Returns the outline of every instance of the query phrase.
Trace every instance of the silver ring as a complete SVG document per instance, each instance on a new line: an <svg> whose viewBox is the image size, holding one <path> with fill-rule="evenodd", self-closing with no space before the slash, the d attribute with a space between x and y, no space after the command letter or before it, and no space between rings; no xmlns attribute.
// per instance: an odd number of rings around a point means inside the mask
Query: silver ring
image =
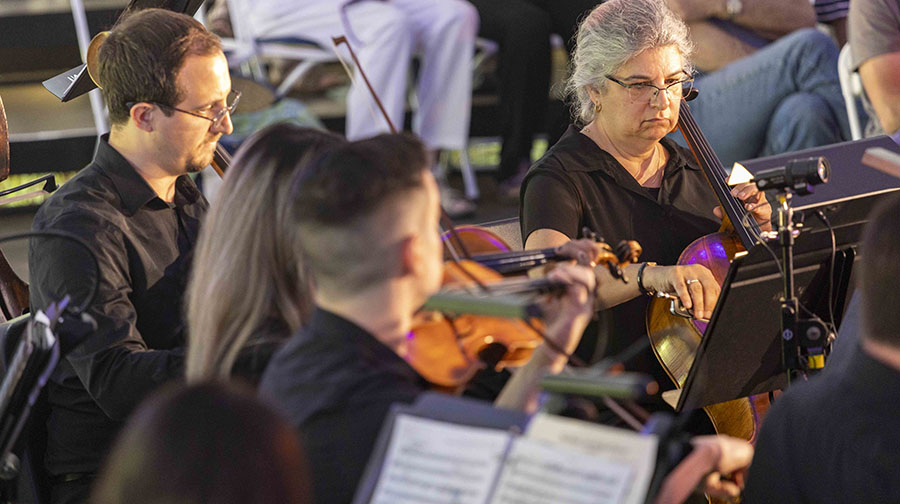
<svg viewBox="0 0 900 504"><path fill-rule="evenodd" d="M701 282L697 279L690 279L686 281L686 284L689 285L693 283L697 283Z"/></svg>

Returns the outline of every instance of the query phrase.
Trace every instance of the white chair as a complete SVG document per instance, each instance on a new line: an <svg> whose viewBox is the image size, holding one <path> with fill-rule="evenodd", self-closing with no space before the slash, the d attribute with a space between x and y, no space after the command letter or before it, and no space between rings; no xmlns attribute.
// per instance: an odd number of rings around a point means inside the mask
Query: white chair
<svg viewBox="0 0 900 504"><path fill-rule="evenodd" d="M313 68L320 64L340 61L331 47L322 47L313 41L295 37L277 38L260 38L252 36L252 30L245 21L249 18L244 11L242 0L227 0L229 15L235 39L229 40L223 39L223 48L232 50L228 63L233 67L240 65L248 67L254 79L265 82L266 78L259 62L259 57L266 57L290 60L299 62L280 83L275 92L277 98L282 98ZM470 163L466 149L461 149L459 168L462 173L466 198L477 199L480 195L473 168ZM492 47L487 40L484 45L479 46L480 52L489 52ZM352 60L345 63L352 64Z"/></svg>
<svg viewBox="0 0 900 504"><path fill-rule="evenodd" d="M233 66L249 62L253 77L258 80L266 81L259 61L259 57L268 57L298 61L299 63L283 80L276 90L276 97L280 98L286 95L295 84L311 69L318 64L339 61L331 48L324 48L312 41L298 38L276 38L270 39L253 37L251 28L245 23L248 17L242 8L242 2L235 0L227 0L229 15L234 35L232 40L223 39L223 48L234 50L228 62Z"/></svg>
<svg viewBox="0 0 900 504"><path fill-rule="evenodd" d="M852 60L849 42L841 49L838 60L838 71L840 83L851 131L852 140L858 140L862 138L862 129L860 123L857 107L857 99L862 96L863 89L859 75L852 67Z"/></svg>

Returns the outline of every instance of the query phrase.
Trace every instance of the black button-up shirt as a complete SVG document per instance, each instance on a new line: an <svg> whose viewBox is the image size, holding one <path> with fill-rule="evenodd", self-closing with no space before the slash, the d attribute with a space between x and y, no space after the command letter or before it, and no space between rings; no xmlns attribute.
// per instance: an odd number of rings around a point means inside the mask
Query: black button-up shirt
<svg viewBox="0 0 900 504"><path fill-rule="evenodd" d="M719 204L703 173L695 163L690 152L666 138L660 141L670 154L658 192L642 187L618 161L571 125L567 132L529 171L523 183L520 213L523 241L533 231L543 228L556 230L573 239L582 237L582 228L586 226L613 245L622 240L636 240L644 247L640 261L650 261L665 265L675 265L681 252L695 239L718 230L720 223L712 211ZM645 313L649 298L641 296L601 314L601 340L597 345L599 355L616 355L636 339L646 334ZM627 364L630 369L653 373L663 386L670 381L649 351ZM592 349L581 348L578 354L589 358ZM587 337L582 341L586 343L592 338Z"/></svg>
<svg viewBox="0 0 900 504"><path fill-rule="evenodd" d="M62 230L86 239L100 263L99 292L87 312L97 320L99 329L60 363L48 387L50 413L46 464L52 475L97 471L108 447L123 420L152 389L182 374L185 333L182 304L192 252L198 233L200 220L209 206L188 175L177 178L174 204L162 201L129 162L108 144L106 136L99 141L93 162L55 192L40 208L33 222L33 230ZM73 242L55 238L32 239L29 256L31 309L41 309L69 294L76 305L84 300L96 279L87 253Z"/></svg>
<svg viewBox="0 0 900 504"><path fill-rule="evenodd" d="M290 339L272 358L260 384L260 395L283 412L301 435L312 475L315 502L333 504L349 503L365 468L376 439L392 403L412 403L427 386L426 382L397 354L359 326L333 313L317 308L308 325Z"/></svg>

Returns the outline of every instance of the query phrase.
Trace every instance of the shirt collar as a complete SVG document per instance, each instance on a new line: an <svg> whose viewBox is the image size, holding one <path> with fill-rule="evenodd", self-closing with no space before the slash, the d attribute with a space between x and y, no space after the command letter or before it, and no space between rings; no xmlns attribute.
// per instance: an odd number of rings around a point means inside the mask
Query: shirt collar
<svg viewBox="0 0 900 504"><path fill-rule="evenodd" d="M116 149L109 145L109 133L100 136L94 157L94 162L111 180L128 215L132 215L141 208L155 200L161 204L165 204L128 160L123 157ZM193 181L186 175L182 175L176 180L175 191L175 202L177 206L196 203L202 196Z"/></svg>
<svg viewBox="0 0 900 504"><path fill-rule="evenodd" d="M411 382L425 384L424 379L402 358L390 348L382 343L369 332L350 321L336 314L317 307L313 313L307 329L303 331L313 337L329 337L329 344L336 345L347 351L352 352L371 366L376 367L394 375L398 375Z"/></svg>

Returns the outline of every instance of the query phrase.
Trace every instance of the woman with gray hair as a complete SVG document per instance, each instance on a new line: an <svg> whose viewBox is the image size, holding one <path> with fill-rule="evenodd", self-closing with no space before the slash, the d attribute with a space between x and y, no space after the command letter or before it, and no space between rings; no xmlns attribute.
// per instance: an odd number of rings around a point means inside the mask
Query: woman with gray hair
<svg viewBox="0 0 900 504"><path fill-rule="evenodd" d="M710 318L720 288L710 272L703 266L655 266L676 264L680 252L696 238L719 230L721 213L716 198L690 152L665 137L678 123L682 94L692 88L691 46L686 25L660 0L611 0L595 8L579 26L568 90L572 99L576 123L531 169L523 183L520 215L526 249L551 247L579 237L584 226L610 241L636 239L643 247L642 263L625 268L628 284L605 283L605 293L598 294L612 310L601 311L602 330L611 337L579 350L584 357L616 355L646 333L644 322L649 293L660 291L678 295L684 305L699 318ZM763 195L748 183L734 188L732 194L743 201L762 227L768 226L771 210ZM629 369L653 373L661 384L670 382L649 350L626 364Z"/></svg>

